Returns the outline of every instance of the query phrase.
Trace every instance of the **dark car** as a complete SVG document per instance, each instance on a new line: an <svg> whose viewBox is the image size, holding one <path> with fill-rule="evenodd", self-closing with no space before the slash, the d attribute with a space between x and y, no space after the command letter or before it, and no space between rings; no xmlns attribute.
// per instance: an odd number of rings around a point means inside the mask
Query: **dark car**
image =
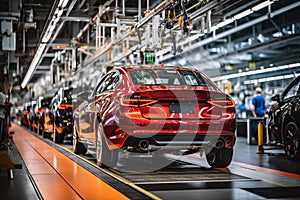
<svg viewBox="0 0 300 200"><path fill-rule="evenodd" d="M37 132L38 124L39 113L38 112L38 98L34 99L36 100L31 101L31 109L30 109L28 114L30 125L30 129L35 132Z"/></svg>
<svg viewBox="0 0 300 200"><path fill-rule="evenodd" d="M60 87L54 95L49 106L49 110L47 107L45 110L43 117L44 117L43 124L44 129L43 132L43 136L45 137L49 137L47 136L52 135L53 141L56 143L62 143L66 137L72 137L72 106L73 108L72 101L72 88Z"/></svg>
<svg viewBox="0 0 300 200"><path fill-rule="evenodd" d="M299 130L300 126L300 85L299 80L300 82L300 76L296 77L286 88L281 94L277 94L271 98L274 101L276 101L269 111L268 124L269 133L274 141L282 144L286 153L287 157L292 160L300 160L300 134Z"/></svg>
<svg viewBox="0 0 300 200"><path fill-rule="evenodd" d="M42 134L43 133L45 128L45 124L47 124L47 119L45 118L45 114L49 108L53 95L49 94L51 95L41 96L37 99L37 112L36 110L37 115L36 128L38 134Z"/></svg>
<svg viewBox="0 0 300 200"><path fill-rule="evenodd" d="M214 167L226 167L231 163L235 138L236 121L235 116L235 104L231 97L218 89L216 85L204 74L194 69L181 67L170 67L162 66L139 66L117 67L110 71L103 77L90 95L74 110L73 149L74 153L84 153L88 148L95 149L97 163L101 166L115 166L118 160L119 150L126 152L143 153L182 152L189 154L204 150L208 163ZM87 94L83 94L79 96L83 97Z"/></svg>
<svg viewBox="0 0 300 200"><path fill-rule="evenodd" d="M31 128L30 123L30 119L29 115L30 111L32 108L31 101L24 103L22 116L21 119L21 125L27 128Z"/></svg>
<svg viewBox="0 0 300 200"><path fill-rule="evenodd" d="M28 112L27 109L27 103L24 103L24 104L20 110L21 110L20 117L20 124L25 127L27 127L28 122L27 119Z"/></svg>
<svg viewBox="0 0 300 200"><path fill-rule="evenodd" d="M30 103L30 106L28 110L28 116L27 114L28 120L28 125L30 130L34 131L34 122L36 119L36 100L32 100Z"/></svg>

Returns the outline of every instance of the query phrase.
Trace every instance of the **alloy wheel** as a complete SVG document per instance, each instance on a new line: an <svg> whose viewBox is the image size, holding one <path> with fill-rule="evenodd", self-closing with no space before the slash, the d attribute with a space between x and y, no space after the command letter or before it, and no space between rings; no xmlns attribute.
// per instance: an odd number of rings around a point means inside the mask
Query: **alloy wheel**
<svg viewBox="0 0 300 200"><path fill-rule="evenodd" d="M295 159L299 159L300 155L299 148L299 132L297 127L295 123L291 122L287 124L287 125L284 132L284 147L286 154L288 158L293 160Z"/></svg>

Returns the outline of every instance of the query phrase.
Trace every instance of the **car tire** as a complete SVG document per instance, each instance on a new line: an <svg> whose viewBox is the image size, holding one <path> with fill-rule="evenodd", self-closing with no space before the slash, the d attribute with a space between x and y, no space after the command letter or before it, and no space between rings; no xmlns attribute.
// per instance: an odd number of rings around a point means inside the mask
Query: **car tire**
<svg viewBox="0 0 300 200"><path fill-rule="evenodd" d="M64 135L63 134L59 134L54 127L53 134L53 142L56 143L63 143Z"/></svg>
<svg viewBox="0 0 300 200"><path fill-rule="evenodd" d="M73 144L73 152L77 154L84 154L88 151L87 150L83 143L79 142L78 140L78 136L75 125L74 124L73 131L73 140L72 138Z"/></svg>
<svg viewBox="0 0 300 200"><path fill-rule="evenodd" d="M218 148L213 148L210 152L206 154L206 158L209 165L214 168L222 168L226 167L231 164L233 153L233 149L228 148L216 149Z"/></svg>
<svg viewBox="0 0 300 200"><path fill-rule="evenodd" d="M42 131L42 137L45 138L50 138L50 133L49 132L45 132L44 128Z"/></svg>
<svg viewBox="0 0 300 200"><path fill-rule="evenodd" d="M110 150L108 147L104 138L105 136L104 137L103 127L101 123L100 123L97 128L96 141L96 157L97 165L104 168L108 168L108 167L112 168L116 166L118 161L118 151L116 150Z"/></svg>
<svg viewBox="0 0 300 200"><path fill-rule="evenodd" d="M37 126L37 134L40 135L41 133L40 123L38 123Z"/></svg>
<svg viewBox="0 0 300 200"><path fill-rule="evenodd" d="M297 126L294 122L289 122L284 128L283 134L284 144L284 149L287 157L291 160L300 160L300 137L299 130Z"/></svg>
<svg viewBox="0 0 300 200"><path fill-rule="evenodd" d="M35 133L39 134L38 133L39 130L38 127L39 129L38 125L37 123L34 129Z"/></svg>

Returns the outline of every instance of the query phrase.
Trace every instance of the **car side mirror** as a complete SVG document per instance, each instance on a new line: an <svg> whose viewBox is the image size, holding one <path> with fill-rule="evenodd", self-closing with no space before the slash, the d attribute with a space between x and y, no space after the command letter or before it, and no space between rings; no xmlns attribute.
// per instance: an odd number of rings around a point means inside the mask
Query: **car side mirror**
<svg viewBox="0 0 300 200"><path fill-rule="evenodd" d="M277 94L272 97L271 98L272 101L275 101L280 102L280 94Z"/></svg>

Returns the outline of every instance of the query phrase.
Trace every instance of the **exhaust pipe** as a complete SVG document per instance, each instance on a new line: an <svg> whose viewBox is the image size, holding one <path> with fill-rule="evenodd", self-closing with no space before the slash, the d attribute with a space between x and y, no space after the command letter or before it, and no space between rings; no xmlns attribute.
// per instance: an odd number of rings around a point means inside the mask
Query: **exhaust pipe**
<svg viewBox="0 0 300 200"><path fill-rule="evenodd" d="M148 150L149 145L149 141L147 140L141 140L140 142L139 140L138 146L141 150L146 151Z"/></svg>
<svg viewBox="0 0 300 200"><path fill-rule="evenodd" d="M215 148L220 149L224 148L225 146L225 144L223 140L218 140L215 145Z"/></svg>

